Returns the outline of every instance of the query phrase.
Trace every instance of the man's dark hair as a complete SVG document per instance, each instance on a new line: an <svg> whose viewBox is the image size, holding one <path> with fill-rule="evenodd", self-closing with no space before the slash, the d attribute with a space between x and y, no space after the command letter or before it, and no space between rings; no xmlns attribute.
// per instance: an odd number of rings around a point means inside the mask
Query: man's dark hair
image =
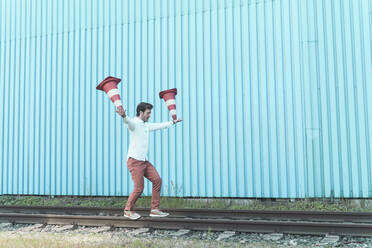
<svg viewBox="0 0 372 248"><path fill-rule="evenodd" d="M137 110L136 108L137 115L135 116L139 116L140 115L140 111L144 112L147 110L145 109L150 109L150 111L153 107L153 105L148 103L142 102L137 105Z"/></svg>

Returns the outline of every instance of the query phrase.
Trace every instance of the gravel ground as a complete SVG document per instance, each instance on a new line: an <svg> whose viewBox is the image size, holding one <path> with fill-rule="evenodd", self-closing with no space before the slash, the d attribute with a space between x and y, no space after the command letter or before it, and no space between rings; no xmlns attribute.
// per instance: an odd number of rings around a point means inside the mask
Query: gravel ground
<svg viewBox="0 0 372 248"><path fill-rule="evenodd" d="M189 247L209 247L213 248L220 247L351 247L355 248L366 247L372 247L372 238L352 237L339 237L339 240L334 243L323 243L324 236L300 235L287 235L279 236L279 240L275 240L275 236L267 234L253 233L237 233L233 236L217 242L222 232L209 232L193 231L178 237L174 237L175 230L152 230L139 234L133 233L138 229L121 228L87 227L81 227L50 225L45 226L37 225L14 225L7 223L0 223L0 247L103 247Z"/></svg>

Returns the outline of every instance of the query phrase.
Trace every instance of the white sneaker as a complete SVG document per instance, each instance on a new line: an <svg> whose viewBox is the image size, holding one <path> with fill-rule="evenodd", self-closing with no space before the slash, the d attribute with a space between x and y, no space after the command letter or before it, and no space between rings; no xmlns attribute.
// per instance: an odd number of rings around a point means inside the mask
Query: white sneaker
<svg viewBox="0 0 372 248"><path fill-rule="evenodd" d="M128 218L132 220L136 220L140 218L141 216L137 213L133 211L130 211L124 210L124 214L123 216Z"/></svg>
<svg viewBox="0 0 372 248"><path fill-rule="evenodd" d="M169 213L163 212L158 209L154 209L150 211L150 215L148 216L153 217L165 217L169 215Z"/></svg>

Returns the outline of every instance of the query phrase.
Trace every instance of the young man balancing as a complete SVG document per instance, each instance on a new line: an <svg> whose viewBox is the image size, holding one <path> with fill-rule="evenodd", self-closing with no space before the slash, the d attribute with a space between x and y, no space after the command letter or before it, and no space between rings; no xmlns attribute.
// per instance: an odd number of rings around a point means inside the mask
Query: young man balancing
<svg viewBox="0 0 372 248"><path fill-rule="evenodd" d="M126 110L122 110L120 109L116 111L123 119L129 130L130 134L130 141L127 158L127 165L134 183L134 189L127 202L124 212L124 216L134 220L141 217L137 212L131 211L136 201L140 196L143 191L144 185L144 177L145 177L152 182L152 198L150 216L153 217L167 217L169 214L159 210L161 184L162 180L153 165L148 160L147 154L148 150L149 136L150 131L158 130L167 128L183 120L176 120L160 123L148 123L153 106L148 103L141 102L137 107L137 114L135 118L128 118L126 115Z"/></svg>

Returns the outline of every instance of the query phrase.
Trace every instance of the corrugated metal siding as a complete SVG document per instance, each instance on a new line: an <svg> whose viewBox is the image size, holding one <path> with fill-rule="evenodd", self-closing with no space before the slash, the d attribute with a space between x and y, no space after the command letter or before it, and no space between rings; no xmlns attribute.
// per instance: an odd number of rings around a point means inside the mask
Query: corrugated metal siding
<svg viewBox="0 0 372 248"><path fill-rule="evenodd" d="M107 97L94 88L105 76L112 75L124 79L118 88L130 116L134 116L137 103L143 100L154 104L152 122L170 120L167 108L158 96L160 90L177 87L179 92L176 98L178 115L184 118L183 123L167 131L157 132L151 137L150 158L163 178L163 195L175 196L264 197L372 197L371 169L372 61L372 0L332 0L292 1L286 0L164 1L136 0L120 1L46 1L0 1L0 118L0 194L105 195L128 195L134 187L124 162L129 141L128 133ZM145 194L151 194L151 184L145 183Z"/></svg>

